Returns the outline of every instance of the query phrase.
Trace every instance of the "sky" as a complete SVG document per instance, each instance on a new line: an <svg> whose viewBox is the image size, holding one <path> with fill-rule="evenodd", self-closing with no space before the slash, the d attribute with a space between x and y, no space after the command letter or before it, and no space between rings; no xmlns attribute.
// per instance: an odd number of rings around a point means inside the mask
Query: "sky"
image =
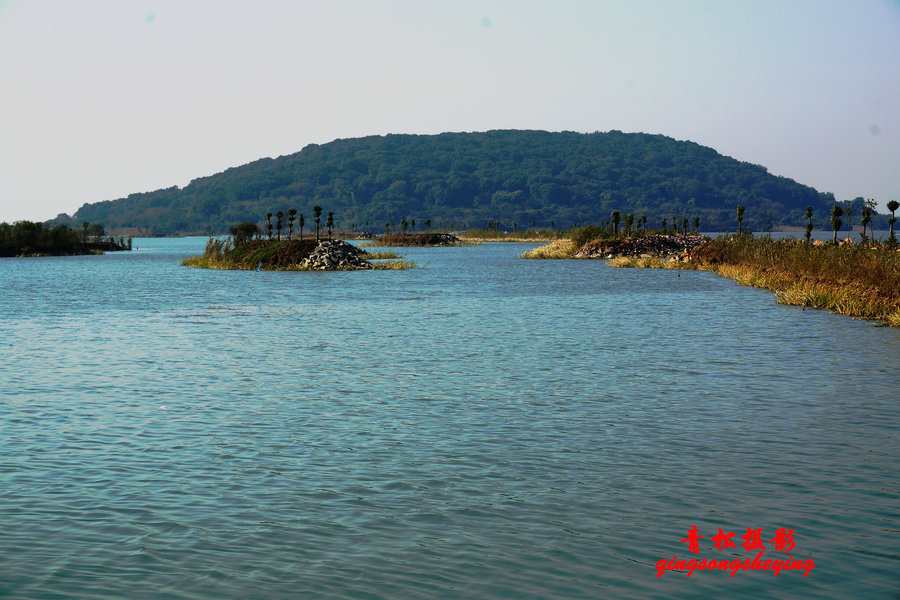
<svg viewBox="0 0 900 600"><path fill-rule="evenodd" d="M689 140L844 199L873 197L880 205L900 197L900 0L21 0L0 0L0 221L46 220L91 203L178 185L262 158L291 154L309 144L370 135L526 129L587 132L615 130L651 133Z"/></svg>

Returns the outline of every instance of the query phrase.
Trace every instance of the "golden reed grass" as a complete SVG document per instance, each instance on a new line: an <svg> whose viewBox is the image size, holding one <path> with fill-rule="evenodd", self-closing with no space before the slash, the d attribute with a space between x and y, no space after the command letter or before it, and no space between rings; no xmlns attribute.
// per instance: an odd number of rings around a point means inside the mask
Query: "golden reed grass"
<svg viewBox="0 0 900 600"><path fill-rule="evenodd" d="M567 239L556 240L549 244L524 252L520 258L533 259L563 259L572 258L577 248L571 240Z"/></svg>
<svg viewBox="0 0 900 600"><path fill-rule="evenodd" d="M610 261L610 266L708 270L732 279L743 285L767 289L775 292L777 303L830 310L843 315L879 321L888 325L900 327L900 253L886 247L842 246L815 246L791 240L778 241L746 237L713 240L693 254L690 262L657 258L617 258Z"/></svg>

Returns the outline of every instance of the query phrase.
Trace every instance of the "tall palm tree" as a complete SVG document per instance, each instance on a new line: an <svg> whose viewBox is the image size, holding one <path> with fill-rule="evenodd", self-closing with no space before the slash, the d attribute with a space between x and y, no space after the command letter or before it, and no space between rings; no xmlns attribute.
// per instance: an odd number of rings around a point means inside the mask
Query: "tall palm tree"
<svg viewBox="0 0 900 600"><path fill-rule="evenodd" d="M807 243L810 243L811 233L813 228L812 221L813 210L811 206L806 207L805 215L808 220L806 227L805 239Z"/></svg>
<svg viewBox="0 0 900 600"><path fill-rule="evenodd" d="M843 215L847 217L848 221L848 231L852 233L853 224L852 223L852 217L855 211L855 201L858 200L862 203L862 198L858 197L857 199L849 201L845 201L845 205L843 208Z"/></svg>
<svg viewBox="0 0 900 600"><path fill-rule="evenodd" d="M837 245L837 234L842 224L841 216L843 215L843 210L840 206L836 205L831 208L831 218L830 222L833 229L833 243Z"/></svg>
<svg viewBox="0 0 900 600"><path fill-rule="evenodd" d="M617 239L618 226L620 222L621 215L619 211L611 211L611 217L613 225L614 239Z"/></svg>
<svg viewBox="0 0 900 600"><path fill-rule="evenodd" d="M281 232L283 228L284 222L283 224L284 212L279 210L276 214L276 225L277 237L280 241Z"/></svg>
<svg viewBox="0 0 900 600"><path fill-rule="evenodd" d="M892 246L896 244L896 240L894 232L894 225L896 221L895 212L900 206L900 202L899 204L896 200L892 200L887 203L887 208L891 213L891 217L889 220L890 229L889 242Z"/></svg>
<svg viewBox="0 0 900 600"><path fill-rule="evenodd" d="M864 205L861 209L861 224L863 228L861 235L861 241L865 244L867 240L866 233L868 227L871 222L871 208Z"/></svg>
<svg viewBox="0 0 900 600"><path fill-rule="evenodd" d="M296 218L297 210L292 208L287 211L288 216L289 234L288 240L292 238L293 225Z"/></svg>
<svg viewBox="0 0 900 600"><path fill-rule="evenodd" d="M322 209L320 206L316 205L313 209L315 225L316 229L316 242L319 243L319 236L320 220Z"/></svg>
<svg viewBox="0 0 900 600"><path fill-rule="evenodd" d="M742 234L742 224L743 216L745 211L745 207L741 205L737 205L737 215L736 219L738 223L738 235Z"/></svg>
<svg viewBox="0 0 900 600"><path fill-rule="evenodd" d="M865 216L869 229L870 235L873 241L875 240L874 233L874 225L872 219L873 214L877 214L876 207L877 209L877 204L875 200L871 198L865 201L865 207L864 212Z"/></svg>
<svg viewBox="0 0 900 600"><path fill-rule="evenodd" d="M333 214L333 212L329 212L327 218L326 224L328 231L328 236L330 240L332 237L332 229L334 225Z"/></svg>
<svg viewBox="0 0 900 600"><path fill-rule="evenodd" d="M271 221L272 213L267 211L266 215L267 221L267 234L269 239L271 239L272 235L272 231L273 227Z"/></svg>
<svg viewBox="0 0 900 600"><path fill-rule="evenodd" d="M303 237L303 229L305 222L304 217L301 213L298 218L298 224L300 236L300 240L302 241Z"/></svg>

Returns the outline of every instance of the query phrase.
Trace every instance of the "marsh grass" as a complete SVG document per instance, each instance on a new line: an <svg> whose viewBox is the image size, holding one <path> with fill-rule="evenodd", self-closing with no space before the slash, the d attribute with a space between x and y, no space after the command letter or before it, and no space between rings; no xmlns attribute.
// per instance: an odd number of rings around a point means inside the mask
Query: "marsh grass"
<svg viewBox="0 0 900 600"><path fill-rule="evenodd" d="M520 257L527 259L568 259L573 257L578 248L568 239L560 239L552 242L548 245L543 246L524 252Z"/></svg>
<svg viewBox="0 0 900 600"><path fill-rule="evenodd" d="M212 259L205 256L199 257L191 257L183 259L179 265L195 268L208 269L231 270L241 269L244 267L237 267L226 261Z"/></svg>
<svg viewBox="0 0 900 600"><path fill-rule="evenodd" d="M207 242L203 256L203 258L213 261L220 260L227 254L234 250L232 239L228 238L220 239L211 237Z"/></svg>
<svg viewBox="0 0 900 600"><path fill-rule="evenodd" d="M652 268L678 270L693 270L697 268L695 265L676 260L656 256L640 257L620 256L608 260L608 266L623 268Z"/></svg>
<svg viewBox="0 0 900 600"><path fill-rule="evenodd" d="M747 266L759 270L772 272L796 279L800 278L823 283L847 287L855 286L870 290L875 294L894 301L900 301L900 253L887 247L869 247L857 244L836 246L832 244L813 245L793 240L773 241L769 239L744 236L712 240L704 252L718 254L718 261L723 264Z"/></svg>
<svg viewBox="0 0 900 600"><path fill-rule="evenodd" d="M568 232L568 238L572 243L576 250L592 242L608 239L612 239L613 236L606 230L600 227L591 225L573 229Z"/></svg>
<svg viewBox="0 0 900 600"><path fill-rule="evenodd" d="M373 270L404 270L417 268L413 260L388 260L386 261L382 261L371 263Z"/></svg>
<svg viewBox="0 0 900 600"><path fill-rule="evenodd" d="M617 267L686 268L711 271L734 280L743 285L767 289L775 292L777 303L830 310L839 314L880 321L893 326L900 326L900 253L888 247L870 247L859 245L813 245L793 240L774 240L743 235L719 238L696 249L689 263L656 259L612 259L609 264Z"/></svg>
<svg viewBox="0 0 900 600"><path fill-rule="evenodd" d="M365 255L366 260L373 260L394 259L398 259L401 257L397 253L388 251L382 252L370 252Z"/></svg>

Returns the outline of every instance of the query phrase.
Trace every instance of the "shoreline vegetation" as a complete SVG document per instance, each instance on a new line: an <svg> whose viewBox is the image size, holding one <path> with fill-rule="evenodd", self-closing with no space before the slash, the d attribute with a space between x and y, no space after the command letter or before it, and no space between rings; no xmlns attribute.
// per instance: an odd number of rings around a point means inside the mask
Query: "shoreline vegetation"
<svg viewBox="0 0 900 600"><path fill-rule="evenodd" d="M767 289L775 293L776 301L781 304L829 310L842 315L877 321L889 326L900 327L900 252L886 245L844 244L808 244L801 240L774 240L743 235L718 238L710 241L682 256L670 257L619 257L611 260L609 266L703 270L733 279L742 285Z"/></svg>
<svg viewBox="0 0 900 600"><path fill-rule="evenodd" d="M538 229L534 228L526 230L504 231L492 223L486 228L473 228L466 231L462 236L463 240L478 242L507 242L530 243L551 242L555 240L566 238L569 232L550 229Z"/></svg>
<svg viewBox="0 0 900 600"><path fill-rule="evenodd" d="M467 246L475 245L477 242L466 239L461 239L455 235L449 233L445 233L425 232L427 233L389 233L379 236L371 238L369 242L363 242L360 246L371 247L434 247Z"/></svg>
<svg viewBox="0 0 900 600"><path fill-rule="evenodd" d="M742 285L774 291L777 303L829 310L838 314L881 322L886 325L900 327L900 252L893 237L883 244L864 237L860 243L853 243L849 238L837 243L812 242L789 238L774 241L770 236L756 237L748 233L721 236L715 239L689 234L670 235L655 233L611 240L607 234L585 243L591 232L572 230L570 236L524 253L522 257L531 259L596 258L609 259L609 267L678 269L708 271L733 279Z"/></svg>
<svg viewBox="0 0 900 600"><path fill-rule="evenodd" d="M0 257L29 257L70 256L100 254L110 251L131 251L133 238L106 236L103 225L84 223L80 231L64 225L47 226L41 223L26 221L19 221L13 224L0 223Z"/></svg>
<svg viewBox="0 0 900 600"><path fill-rule="evenodd" d="M415 263L405 260L386 260L400 258L394 253L385 252L371 254L359 247L341 240L324 239L320 241L313 239L256 239L242 240L229 237L223 239L209 238L203 256L185 258L180 264L187 267L225 270L317 271L400 270L415 268Z"/></svg>

